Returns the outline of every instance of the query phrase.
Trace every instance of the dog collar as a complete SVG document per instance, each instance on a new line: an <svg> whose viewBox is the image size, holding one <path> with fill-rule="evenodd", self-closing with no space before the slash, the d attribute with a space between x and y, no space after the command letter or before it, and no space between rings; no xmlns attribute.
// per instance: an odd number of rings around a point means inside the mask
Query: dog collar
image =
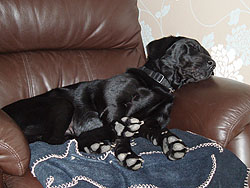
<svg viewBox="0 0 250 188"><path fill-rule="evenodd" d="M144 66L140 68L142 70L150 77L160 84L168 88L169 92L170 93L174 93L175 91L176 90L172 87L171 86L169 82L164 76L164 75L158 72L152 71L154 70L149 69Z"/></svg>

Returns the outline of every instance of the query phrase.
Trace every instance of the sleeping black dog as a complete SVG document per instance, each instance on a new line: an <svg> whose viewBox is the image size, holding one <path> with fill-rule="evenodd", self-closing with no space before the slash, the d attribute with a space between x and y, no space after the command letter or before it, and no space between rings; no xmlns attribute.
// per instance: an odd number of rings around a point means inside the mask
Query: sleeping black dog
<svg viewBox="0 0 250 188"><path fill-rule="evenodd" d="M137 69L133 68L129 69L124 73L105 80L96 80L88 82L83 82L52 90L44 94L31 98L18 101L3 108L3 110L13 118L21 128L30 143L36 141L43 141L52 144L59 144L63 143L68 139L74 138L78 141L79 149L88 153L100 153L105 152L111 149L110 143L115 143L115 155L122 165L133 170L137 170L142 167L143 160L132 151L130 144L131 137L143 137L148 139L155 145L161 146L163 153L171 160L175 160L183 158L186 152L185 144L176 136L169 131L166 127L170 119L170 113L173 102L173 92L181 86L190 82L195 82L206 79L211 76L215 67L215 63L211 58L208 52L195 40L183 37L176 37L170 36L152 42L147 46L148 56L146 64L142 67Z"/></svg>

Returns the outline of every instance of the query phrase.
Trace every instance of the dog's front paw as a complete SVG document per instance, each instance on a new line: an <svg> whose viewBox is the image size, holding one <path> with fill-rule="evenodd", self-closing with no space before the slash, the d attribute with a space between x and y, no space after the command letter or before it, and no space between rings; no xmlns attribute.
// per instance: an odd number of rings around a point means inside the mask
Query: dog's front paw
<svg viewBox="0 0 250 188"><path fill-rule="evenodd" d="M117 136L120 137L126 137L128 138L133 136L138 133L138 131L140 128L144 123L144 122L137 119L138 118L126 117L122 117L120 121L116 121L114 124L114 130Z"/></svg>
<svg viewBox="0 0 250 188"><path fill-rule="evenodd" d="M89 146L80 147L82 148L81 150L86 152L87 153L96 153L101 154L99 153L104 153L112 149L112 148L109 143L108 143L104 141L102 142L94 143Z"/></svg>
<svg viewBox="0 0 250 188"><path fill-rule="evenodd" d="M167 156L169 160L175 160L182 159L185 155L187 151L186 146L183 141L173 134L168 131L165 131L161 133L162 139L162 147L163 153Z"/></svg>
<svg viewBox="0 0 250 188"><path fill-rule="evenodd" d="M136 154L132 152L127 152L129 153L120 153L116 155L118 156L116 156L119 161L121 165L131 170L139 170L141 168L144 161L141 157L137 156Z"/></svg>

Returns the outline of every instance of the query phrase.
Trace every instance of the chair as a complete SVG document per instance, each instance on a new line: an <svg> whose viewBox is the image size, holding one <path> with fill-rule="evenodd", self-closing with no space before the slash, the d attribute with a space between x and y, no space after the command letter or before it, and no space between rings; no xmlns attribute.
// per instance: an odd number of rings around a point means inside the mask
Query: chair
<svg viewBox="0 0 250 188"><path fill-rule="evenodd" d="M145 62L145 56L140 33L140 26L138 20L138 8L135 0L52 0L24 0L20 1L14 0L0 1L0 108L15 101L41 94L54 88L64 86L82 81L107 78L123 72L129 67L141 67ZM250 86L223 78L214 77L208 80L192 84L188 84L175 93L176 99L171 116L172 120L169 127L185 130L189 130L215 140L233 152L250 168ZM19 128L7 114L0 109L0 187L12 188L33 188L42 187L38 180L32 176L28 167L30 156L28 144Z"/></svg>

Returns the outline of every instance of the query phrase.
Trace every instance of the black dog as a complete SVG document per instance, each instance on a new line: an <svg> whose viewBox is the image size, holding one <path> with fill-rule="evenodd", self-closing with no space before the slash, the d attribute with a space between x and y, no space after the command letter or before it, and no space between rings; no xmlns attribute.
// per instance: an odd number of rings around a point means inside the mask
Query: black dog
<svg viewBox="0 0 250 188"><path fill-rule="evenodd" d="M3 108L3 110L13 118L21 128L30 143L39 140L52 144L60 144L71 138L76 138L79 144L79 149L88 153L93 152L99 153L107 151L111 149L110 142L115 142L115 154L122 165L130 169L135 170L139 169L142 165L143 160L132 151L129 140L133 137L143 137L149 139L153 144L161 146L164 154L171 160L181 159L186 154L186 148L183 142L166 128L169 121L170 112L173 104L173 91L190 82L196 82L207 78L211 76L215 67L215 63L211 58L208 52L195 40L183 37L174 37L170 36L162 39L151 42L147 47L148 53L148 59L146 64L142 67L138 69L133 68L128 69L126 73L104 80L98 80L87 82L83 82L61 88L54 89L44 94L28 99L18 101Z"/></svg>

